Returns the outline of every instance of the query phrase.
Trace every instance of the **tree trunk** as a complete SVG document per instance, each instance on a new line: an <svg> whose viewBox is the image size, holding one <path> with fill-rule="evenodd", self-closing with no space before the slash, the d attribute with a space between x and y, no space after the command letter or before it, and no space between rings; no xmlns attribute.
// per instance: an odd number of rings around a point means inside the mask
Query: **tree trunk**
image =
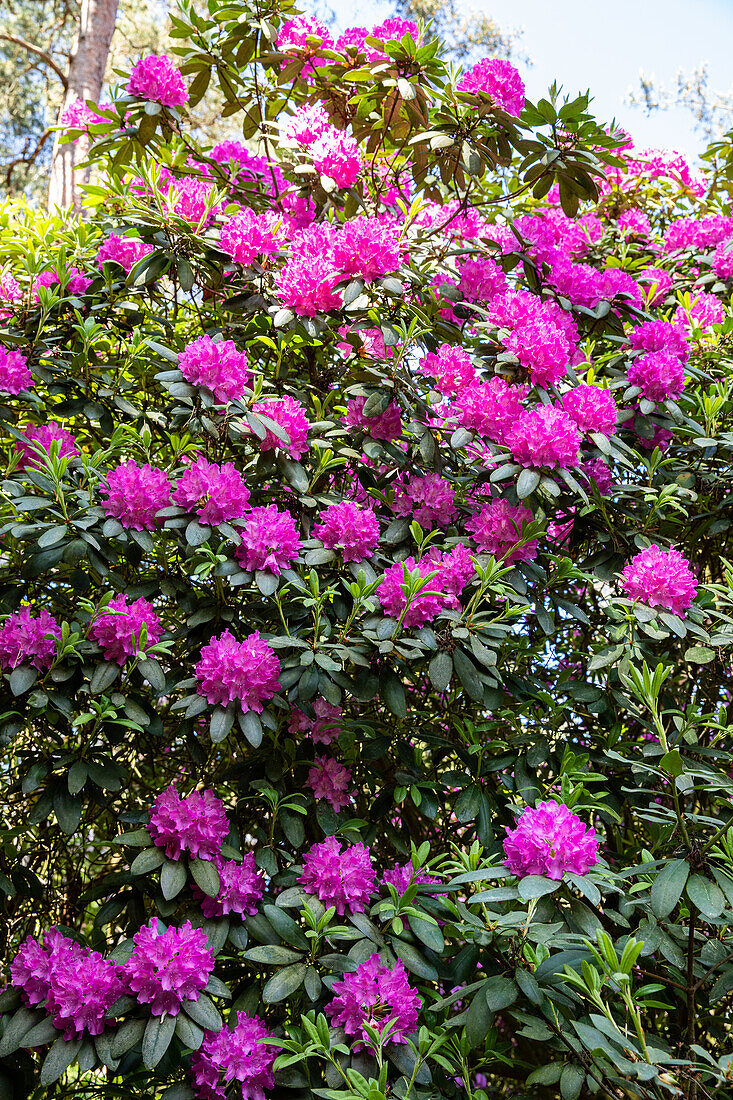
<svg viewBox="0 0 733 1100"><path fill-rule="evenodd" d="M110 46L115 27L119 0L82 0L78 37L70 59L67 77L68 85L59 118L68 105L76 99L98 101L101 93ZM48 202L49 208L73 206L77 211L80 207L80 184L89 180L89 170L79 171L76 167L86 156L89 146L89 139L82 135L77 141L61 145L58 141L61 132L57 132L54 141Z"/></svg>

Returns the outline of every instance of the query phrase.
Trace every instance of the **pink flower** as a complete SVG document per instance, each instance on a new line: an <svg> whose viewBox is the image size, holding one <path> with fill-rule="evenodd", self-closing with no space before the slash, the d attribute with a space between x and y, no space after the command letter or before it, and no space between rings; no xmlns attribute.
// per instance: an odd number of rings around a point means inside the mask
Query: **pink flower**
<svg viewBox="0 0 733 1100"><path fill-rule="evenodd" d="M225 860L215 857L215 862L220 878L220 889L215 899L202 894L201 904L204 917L209 920L235 913L243 917L257 913L257 904L263 896L265 887L263 872L257 869L254 852L246 852L241 862L234 860Z"/></svg>
<svg viewBox="0 0 733 1100"><path fill-rule="evenodd" d="M330 177L338 187L351 187L359 176L360 164L356 139L329 125L312 144L309 151L315 168L321 174Z"/></svg>
<svg viewBox="0 0 733 1100"><path fill-rule="evenodd" d="M674 283L672 277L667 271L660 268L652 267L646 267L637 277L637 281L644 286L648 287L648 293L653 293L649 303L654 306L664 299Z"/></svg>
<svg viewBox="0 0 733 1100"><path fill-rule="evenodd" d="M148 925L143 927L133 937L134 949L123 970L130 990L141 1004L149 1004L152 1016L177 1015L184 1001L197 1001L214 968L214 955L203 928L194 928L188 920L180 928L170 927L161 932L154 917Z"/></svg>
<svg viewBox="0 0 733 1100"><path fill-rule="evenodd" d="M727 314L726 309L722 302L714 295L695 288L692 293L693 300L689 310L680 305L675 312L674 319L675 326L679 329L697 327L703 330L707 330L714 324L722 323L726 318Z"/></svg>
<svg viewBox="0 0 733 1100"><path fill-rule="evenodd" d="M137 530L152 530L159 524L158 513L170 504L170 485L165 470L145 464L140 467L131 459L108 472L106 477L107 485L100 485L100 492L107 496L103 503L104 510L107 515L118 519L123 528Z"/></svg>
<svg viewBox="0 0 733 1100"><path fill-rule="evenodd" d="M596 486L600 495L605 497L610 492L613 484L611 472L608 466L604 460L600 458L596 458L582 464L580 468L591 480Z"/></svg>
<svg viewBox="0 0 733 1100"><path fill-rule="evenodd" d="M308 893L316 895L327 907L334 906L338 915L343 916L347 909L352 913L364 912L375 889L375 874L368 847L361 843L346 847L343 852L337 839L331 836L321 843L316 844L303 856L303 871L298 880Z"/></svg>
<svg viewBox="0 0 733 1100"><path fill-rule="evenodd" d="M468 386L472 384L480 385L476 371L470 356L463 348L445 343L438 348L437 353L428 353L422 363L421 368L423 374L430 375L436 379L436 389L441 393L447 395L454 395Z"/></svg>
<svg viewBox="0 0 733 1100"><path fill-rule="evenodd" d="M84 294L93 280L85 276L79 268L72 266L64 269L64 291L58 292L72 296ZM60 284L61 278L58 271L43 271L35 281L33 289L34 297L38 301L37 287L48 287Z"/></svg>
<svg viewBox="0 0 733 1100"><path fill-rule="evenodd" d="M375 415L367 416L363 412L367 399L363 397L355 397L348 401L344 422L347 427L359 428L374 439L393 441L399 439L402 434L402 423L400 407L394 402L390 402L384 411Z"/></svg>
<svg viewBox="0 0 733 1100"><path fill-rule="evenodd" d="M307 783L312 790L316 800L325 799L337 813L352 802L354 792L349 787L351 779L351 769L346 768L333 758L320 756L315 758L314 765L309 769Z"/></svg>
<svg viewBox="0 0 733 1100"><path fill-rule="evenodd" d="M59 119L59 125L69 129L75 129L86 130L90 124L108 123L108 120L86 105L85 101L76 96L66 107ZM112 105L108 102L101 105L103 109L109 109Z"/></svg>
<svg viewBox="0 0 733 1100"><path fill-rule="evenodd" d="M40 670L47 669L54 661L56 654L56 642L61 640L61 628L54 618L43 608L34 616L29 607L23 607L6 617L0 626L0 667L12 670L22 664L28 663Z"/></svg>
<svg viewBox="0 0 733 1100"><path fill-rule="evenodd" d="M424 528L430 530L436 527L444 528L450 526L458 514L454 502L454 491L450 482L436 473L429 473L424 476L415 476L396 484L393 512L397 515L411 517Z"/></svg>
<svg viewBox="0 0 733 1100"><path fill-rule="evenodd" d="M498 499L484 505L480 512L469 519L466 523L466 529L473 534L478 550L488 552L499 558L504 558L507 563L519 561L531 561L537 556L538 540L527 541L521 548L516 545L521 539L523 526L533 520L532 512L523 505L513 506L503 499Z"/></svg>
<svg viewBox="0 0 733 1100"><path fill-rule="evenodd" d="M201 1047L192 1055L191 1070L196 1096L201 1100L225 1100L227 1095L241 1095L242 1100L266 1100L265 1091L274 1088L273 1064L281 1048L275 1044L264 1044L261 1040L274 1038L259 1018L247 1016L244 1011L238 1011L234 1028L225 1026L218 1032L206 1031ZM233 1094L229 1088L230 1082L237 1082L237 1088Z"/></svg>
<svg viewBox="0 0 733 1100"><path fill-rule="evenodd" d="M236 262L248 266L260 255L273 255L282 248L285 234L281 219L270 213L258 214L250 208L246 208L221 227L220 248Z"/></svg>
<svg viewBox="0 0 733 1100"><path fill-rule="evenodd" d="M338 739L341 729L342 707L328 703L323 697L318 697L312 703L316 718L311 718L301 710L296 708L291 711L288 722L288 729L291 734L305 733L310 735L314 743L321 743L327 745Z"/></svg>
<svg viewBox="0 0 733 1100"><path fill-rule="evenodd" d="M150 834L155 845L164 848L167 859L179 860L184 853L195 859L214 860L218 857L222 842L228 834L230 828L223 803L211 789L201 792L194 790L187 796L181 797L174 782L156 797L150 813Z"/></svg>
<svg viewBox="0 0 733 1100"><path fill-rule="evenodd" d="M279 687L280 662L273 650L260 636L257 630L238 643L230 631L226 630L217 638L213 638L208 645L203 647L195 672L199 684L198 693L204 696L210 705L220 704L226 706L238 700L243 711L262 712L263 704L271 699Z"/></svg>
<svg viewBox="0 0 733 1100"><path fill-rule="evenodd" d="M294 459L299 459L308 449L307 435L310 426L303 405L291 397L287 395L281 398L258 402L252 406L252 411L275 422L288 437L286 441L277 436L272 429L267 428L265 438L258 441L261 451L280 450Z"/></svg>
<svg viewBox="0 0 733 1100"><path fill-rule="evenodd" d="M220 402L227 402L241 399L245 390L251 386L252 379L246 352L238 350L232 340L215 341L207 334L188 344L184 351L178 355L179 368L188 382L194 385L206 386Z"/></svg>
<svg viewBox="0 0 733 1100"><path fill-rule="evenodd" d="M331 48L333 41L327 28L313 17L305 15L286 21L281 25L276 42L277 50L282 53L290 53L309 52L310 48L307 42L307 38L313 38L320 39L324 47Z"/></svg>
<svg viewBox="0 0 733 1100"><path fill-rule="evenodd" d="M151 605L144 598L140 598L128 605L126 596L121 595L108 603L91 625L90 637L99 644L107 661L113 661L122 666L128 657L135 655L140 649L144 654L149 647L157 643L163 632L160 622ZM145 627L145 640L140 634Z"/></svg>
<svg viewBox="0 0 733 1100"><path fill-rule="evenodd" d="M639 601L653 608L667 609L683 617L691 605L697 592L698 584L687 559L678 551L672 548L665 552L656 543L635 555L624 569L622 576L622 586L627 596L634 601Z"/></svg>
<svg viewBox="0 0 733 1100"><path fill-rule="evenodd" d="M138 98L160 102L163 106L172 107L184 106L189 98L189 94L184 80L180 72L166 55L150 55L141 59L133 66L127 88L129 94Z"/></svg>
<svg viewBox="0 0 733 1100"><path fill-rule="evenodd" d="M485 438L501 443L505 442L508 433L522 413L526 387L509 385L502 378L494 377L488 382L477 381L461 389L450 408L451 414L455 413L461 426Z"/></svg>
<svg viewBox="0 0 733 1100"><path fill-rule="evenodd" d="M251 508L246 514L244 523L239 525L237 529L242 541L235 551L235 557L246 570L252 571L257 570L270 572L277 576L297 558L300 550L301 542L296 523L289 512L280 510L274 505Z"/></svg>
<svg viewBox="0 0 733 1100"><path fill-rule="evenodd" d="M154 247L136 238L129 238L111 234L102 244L97 252L96 261L99 268L103 268L104 263L109 262L117 263L129 273L137 262L154 251Z"/></svg>
<svg viewBox="0 0 733 1100"><path fill-rule="evenodd" d="M284 307L291 309L298 315L312 317L321 312L340 309L343 304L341 297L334 289L340 278L330 255L319 255L306 251L299 250L275 277L275 284Z"/></svg>
<svg viewBox="0 0 733 1100"><path fill-rule="evenodd" d="M394 1020L395 1024L388 1036L389 1043L406 1043L408 1035L417 1028L418 1014L422 1001L414 989L410 986L403 963L398 959L394 967L390 968L382 964L378 953L374 953L369 959L358 965L355 972L345 974L343 979L333 982L334 999L324 1010L332 1017L334 1026L342 1026L348 1036L356 1036L360 1039L353 1047L369 1046L372 1042L364 1028L365 1024L381 1034L389 1020Z"/></svg>
<svg viewBox="0 0 733 1100"><path fill-rule="evenodd" d="M0 303L6 302L12 306L21 301L22 297L22 292L20 286L10 271L0 275ZM0 310L0 321L11 317L14 310L3 307ZM0 354L2 347L0 344Z"/></svg>
<svg viewBox="0 0 733 1100"><path fill-rule="evenodd" d="M582 384L575 387L562 396L562 406L577 426L581 432L597 432L607 436L614 434L616 430L617 410L611 391L595 386Z"/></svg>
<svg viewBox="0 0 733 1100"><path fill-rule="evenodd" d="M110 1021L106 1019L107 1010L125 991L121 968L98 953L84 948L52 928L45 934L43 947L33 937L24 941L10 967L12 985L23 991L29 1004L39 1005L44 1003L55 1027L64 1032L63 1038L68 1041L82 1034L99 1035Z"/></svg>
<svg viewBox="0 0 733 1100"><path fill-rule="evenodd" d="M635 350L643 350L649 352L667 352L679 359L682 363L686 362L690 355L690 347L684 332L677 326L661 320L655 320L643 323L630 331L628 339L630 347Z"/></svg>
<svg viewBox="0 0 733 1100"><path fill-rule="evenodd" d="M733 277L733 238L729 238L718 245L715 251L712 262L712 269L719 278L724 279L729 279Z"/></svg>
<svg viewBox="0 0 733 1100"><path fill-rule="evenodd" d="M397 862L391 867L384 870L382 877L383 883L394 886L400 896L404 894L410 886L416 883L425 883L436 884L440 883L440 879L430 876L420 868L415 869L412 863L409 859L404 865Z"/></svg>
<svg viewBox="0 0 733 1100"><path fill-rule="evenodd" d="M481 94L489 96L496 107L510 115L516 116L520 115L524 105L525 95L525 87L517 69L506 60L499 58L483 58L466 73L455 87L457 91L472 95Z"/></svg>
<svg viewBox="0 0 733 1100"><path fill-rule="evenodd" d="M26 357L16 349L9 349L0 344L0 392L16 395L33 386L33 381Z"/></svg>
<svg viewBox="0 0 733 1100"><path fill-rule="evenodd" d="M195 463L188 466L180 478L173 493L174 502L189 511L195 509L200 523L213 526L242 517L247 513L250 493L241 475L232 462L217 466L200 456Z"/></svg>
<svg viewBox="0 0 733 1100"><path fill-rule="evenodd" d="M563 804L548 801L537 803L535 807L528 807L521 816L514 831L507 828L507 835L504 841L505 865L511 873L521 878L531 875L540 875L559 881L566 871L583 876L598 862L596 833L592 827L586 827L582 821Z"/></svg>
<svg viewBox="0 0 733 1100"><path fill-rule="evenodd" d="M628 368L628 380L631 385L638 386L647 400L662 401L668 398L675 399L680 396L685 386L685 374L683 362L670 351L664 350L647 354L634 360Z"/></svg>
<svg viewBox="0 0 733 1100"><path fill-rule="evenodd" d="M642 211L637 208L633 208L627 210L620 215L617 220L617 225L623 237L632 237L632 236L649 238L651 235L651 227L648 217Z"/></svg>
<svg viewBox="0 0 733 1100"><path fill-rule="evenodd" d="M379 523L372 509L349 501L343 501L327 507L322 514L320 521L314 527L312 533L313 537L321 540L325 548L342 550L343 561L359 561L372 555L378 543L379 537Z"/></svg>
<svg viewBox="0 0 733 1100"><path fill-rule="evenodd" d="M29 468L42 468L42 463L37 451L29 444L34 443L39 445L50 455L52 442L59 442L59 457L65 457L72 458L79 455L74 436L53 420L44 425L28 424L22 434L28 442L16 441L16 449L19 454L18 469Z"/></svg>
<svg viewBox="0 0 733 1100"><path fill-rule="evenodd" d="M509 291L494 298L489 305L488 317L497 327L510 329L504 345L529 372L532 382L543 387L556 383L566 375L568 365L574 358L577 350L578 332L572 317L552 300L543 301L526 291Z"/></svg>
<svg viewBox="0 0 733 1100"><path fill-rule="evenodd" d="M398 226L393 221L375 217L362 216L345 222L333 236L331 242L334 265L343 276L360 277L368 282L397 270L402 262L403 249L399 242Z"/></svg>
<svg viewBox="0 0 733 1100"><path fill-rule="evenodd" d="M500 293L504 293L508 288L506 276L502 268L490 257L483 257L476 259L469 259L464 262L460 270L460 289L466 299L481 302L488 302Z"/></svg>
<svg viewBox="0 0 733 1100"><path fill-rule="evenodd" d="M211 221L213 215L221 211L221 205L210 205L210 197L214 191L214 184L208 181L187 176L171 179L167 191L167 200L166 209L168 213L172 213L200 229L206 228Z"/></svg>
<svg viewBox="0 0 733 1100"><path fill-rule="evenodd" d="M507 435L506 441L516 461L524 467L550 467L557 466L571 467L578 464L580 439L576 425L567 413L557 405L544 405L523 412Z"/></svg>
<svg viewBox="0 0 733 1100"><path fill-rule="evenodd" d="M328 116L321 101L311 104L305 104L297 108L293 114L286 119L282 129L282 134L285 139L295 142L305 147L310 146L331 124Z"/></svg>
<svg viewBox="0 0 733 1100"><path fill-rule="evenodd" d="M404 611L402 622L406 627L419 626L434 619L439 613L447 608L461 610L458 598L475 571L470 553L463 544L459 544L453 551L426 555L417 562L412 556L388 568L384 574L378 590L380 602L386 614L398 620ZM405 582L403 565L411 572L417 570L423 579L436 572L430 581L426 580L416 596L412 597L408 607L404 590Z"/></svg>

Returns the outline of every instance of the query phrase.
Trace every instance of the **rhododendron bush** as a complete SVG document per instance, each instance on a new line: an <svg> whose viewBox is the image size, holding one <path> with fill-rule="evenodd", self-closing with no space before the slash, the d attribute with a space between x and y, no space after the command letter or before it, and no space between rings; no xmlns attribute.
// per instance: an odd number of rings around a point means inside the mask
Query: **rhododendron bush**
<svg viewBox="0 0 733 1100"><path fill-rule="evenodd" d="M0 1096L414 1100L508 1097L727 1097L733 1072L733 778L729 724L733 590L729 545L732 454L730 145L710 150L706 175L676 156L635 150L626 135L593 120L585 96L527 102L520 74L505 60L486 58L464 73L450 66L429 28L394 19L340 36L288 4L212 0L174 15L174 55L141 58L103 104L80 104L67 118L69 142L89 129L93 172L82 217L0 208L0 411L3 471L0 523L3 983L0 995ZM191 113L211 82L233 138L205 148Z"/></svg>

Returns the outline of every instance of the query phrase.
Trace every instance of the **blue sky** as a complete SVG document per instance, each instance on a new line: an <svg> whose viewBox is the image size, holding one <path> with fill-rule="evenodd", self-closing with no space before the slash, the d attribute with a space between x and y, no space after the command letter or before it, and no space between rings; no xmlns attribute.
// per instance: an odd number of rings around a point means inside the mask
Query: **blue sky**
<svg viewBox="0 0 733 1100"><path fill-rule="evenodd" d="M733 87L733 0L470 0L464 7L490 14L503 29L524 28L522 47L535 64L521 68L530 98L540 98L554 78L569 92L591 90L596 116L605 120L614 117L630 131L637 145L679 149L694 157L702 141L695 133L689 115L680 109L659 112L647 118L643 112L623 104L628 87L636 83L640 69L672 87L679 68L690 70L704 61L709 62L711 89L724 92ZM329 0L341 26L369 25L390 13L390 6L373 0Z"/></svg>

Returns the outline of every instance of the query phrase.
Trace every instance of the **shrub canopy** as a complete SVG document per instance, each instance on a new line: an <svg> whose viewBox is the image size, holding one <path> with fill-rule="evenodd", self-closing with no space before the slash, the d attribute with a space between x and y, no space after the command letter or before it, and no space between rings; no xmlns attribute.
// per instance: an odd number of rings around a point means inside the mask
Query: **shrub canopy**
<svg viewBox="0 0 733 1100"><path fill-rule="evenodd" d="M497 58L456 73L426 27L395 20L333 40L326 28L282 5L209 0L207 15L184 2L173 23L177 57L141 59L108 105L75 105L67 140L89 130L96 175L82 220L5 205L2 217L0 388L4 471L0 509L0 662L5 690L0 729L5 790L0 871L8 981L2 994L1 1096L306 1098L723 1097L729 1094L733 844L728 714L732 571L726 560L730 518L733 221L726 201L731 145L720 143L698 175L679 157L635 153L626 136L594 121L585 96L527 102L518 72ZM202 149L188 113L214 80L243 139Z"/></svg>

